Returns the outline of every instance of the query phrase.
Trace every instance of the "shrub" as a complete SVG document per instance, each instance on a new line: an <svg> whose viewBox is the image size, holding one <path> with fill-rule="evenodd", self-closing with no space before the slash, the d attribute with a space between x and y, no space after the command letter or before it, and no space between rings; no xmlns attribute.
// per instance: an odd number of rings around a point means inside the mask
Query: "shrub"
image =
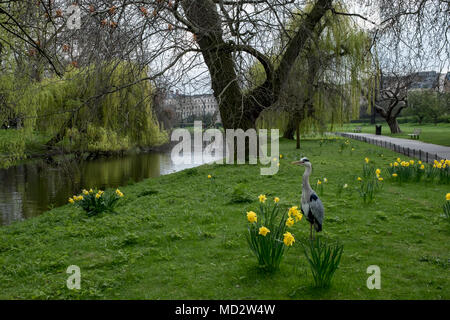
<svg viewBox="0 0 450 320"><path fill-rule="evenodd" d="M104 212L110 212L114 213L114 209L119 199L124 196L122 192L118 189L114 192L105 192L101 190L95 191L91 189L89 191L83 190L81 195L76 195L71 198L69 198L69 202L79 207L85 211L89 216L94 216Z"/></svg>
<svg viewBox="0 0 450 320"><path fill-rule="evenodd" d="M250 248L257 258L259 266L268 272L272 272L278 269L284 255L286 248L292 246L295 241L294 237L287 229L293 226L295 222L301 220L302 215L296 207L290 208L288 213L282 213L278 204L279 199L275 197L273 205L266 204L266 195L259 195L260 204L259 215L252 211L247 212L247 218L250 224L248 228L247 241Z"/></svg>
<svg viewBox="0 0 450 320"><path fill-rule="evenodd" d="M253 201L251 195L247 192L248 188L248 186L244 184L237 184L233 189L233 190L230 197L230 203L242 203L251 202Z"/></svg>
<svg viewBox="0 0 450 320"><path fill-rule="evenodd" d="M314 240L303 240L301 243L304 250L305 257L309 263L314 279L315 285L316 287L325 288L330 287L332 279L339 265L343 251L343 245L338 243L330 244L318 237Z"/></svg>

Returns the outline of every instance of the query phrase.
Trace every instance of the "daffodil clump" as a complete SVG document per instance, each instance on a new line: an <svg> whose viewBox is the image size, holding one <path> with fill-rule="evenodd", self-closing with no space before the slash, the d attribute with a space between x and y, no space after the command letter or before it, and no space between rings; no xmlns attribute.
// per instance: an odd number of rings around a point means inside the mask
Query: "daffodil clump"
<svg viewBox="0 0 450 320"><path fill-rule="evenodd" d="M75 195L67 200L72 204L81 208L90 216L94 216L103 212L114 212L114 208L116 205L119 199L125 195L118 189L113 192L105 192L101 190L96 190L90 189L89 191L84 189L80 195Z"/></svg>
<svg viewBox="0 0 450 320"><path fill-rule="evenodd" d="M439 183L450 184L450 160L442 159L440 161L434 160L433 166L420 161L412 160L403 160L398 158L391 162L387 170L391 178L399 183L412 181L419 182L423 179L430 182L437 180Z"/></svg>
<svg viewBox="0 0 450 320"><path fill-rule="evenodd" d="M437 170L437 175L440 183L449 184L450 184L450 160L448 159L442 159L439 161L435 160L433 166L433 168Z"/></svg>
<svg viewBox="0 0 450 320"><path fill-rule="evenodd" d="M365 157L363 165L363 175L356 178L358 182L359 188L358 186L358 191L364 203L370 203L373 201L375 194L383 188L384 177L382 176L382 172L380 168L376 168L374 164L370 160L368 157Z"/></svg>
<svg viewBox="0 0 450 320"><path fill-rule="evenodd" d="M445 198L446 198L445 202L443 206L444 215L447 220L450 220L450 193L447 193Z"/></svg>
<svg viewBox="0 0 450 320"><path fill-rule="evenodd" d="M248 228L247 239L250 248L257 258L260 267L268 271L272 272L278 269L286 249L293 245L295 241L294 235L288 231L291 228L302 219L302 215L298 207L291 207L288 212L282 213L279 204L280 198L276 197L269 201L266 195L261 194L258 198L260 204L258 212L248 211L246 215L249 224Z"/></svg>
<svg viewBox="0 0 450 320"><path fill-rule="evenodd" d="M365 157L363 165L363 173L362 178L366 179L369 178L373 177L375 173L375 168L373 164L368 157Z"/></svg>
<svg viewBox="0 0 450 320"><path fill-rule="evenodd" d="M334 243L330 243L326 240L321 239L321 237L318 237L314 240L305 240L301 241L301 245L302 245L306 259L309 263L316 287L322 288L326 288L330 287L332 279L339 266L343 251L343 245L338 242Z"/></svg>

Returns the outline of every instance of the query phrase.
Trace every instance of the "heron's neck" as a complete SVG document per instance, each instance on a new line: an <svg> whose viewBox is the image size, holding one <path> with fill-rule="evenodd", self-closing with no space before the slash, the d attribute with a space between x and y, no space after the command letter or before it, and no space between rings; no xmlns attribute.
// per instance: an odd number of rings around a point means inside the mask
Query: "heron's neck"
<svg viewBox="0 0 450 320"><path fill-rule="evenodd" d="M303 185L303 189L311 190L311 187L309 182L309 178L312 171L312 168L310 166L306 166L305 172L304 172L302 180Z"/></svg>

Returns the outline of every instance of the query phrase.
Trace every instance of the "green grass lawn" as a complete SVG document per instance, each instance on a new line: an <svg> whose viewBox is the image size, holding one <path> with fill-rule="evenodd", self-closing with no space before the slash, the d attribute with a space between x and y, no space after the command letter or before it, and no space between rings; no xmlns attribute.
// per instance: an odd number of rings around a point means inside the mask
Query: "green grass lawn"
<svg viewBox="0 0 450 320"><path fill-rule="evenodd" d="M450 123L440 123L436 125L432 124L425 124L421 125L409 123L400 124L400 127L403 132L399 134L391 134L389 127L386 123L377 123L382 125L382 134L394 137L401 138L409 139L411 138L407 135L414 132L414 128L419 128L423 131L420 135L419 140L424 142L447 146L450 146ZM354 127L361 127L361 131L364 133L370 133L375 134L375 125L368 124L354 123L350 123L352 124L347 124L340 128L335 129L335 131L344 131L353 132Z"/></svg>
<svg viewBox="0 0 450 320"><path fill-rule="evenodd" d="M317 140L304 140L300 151L296 150L294 142L281 141L280 149L283 156L278 174L271 176L261 176L257 165L207 165L145 181L121 188L125 195L117 208L118 213L89 218L81 211L70 205L54 209L39 217L0 228L0 299L21 299L28 298L51 299L302 299L450 299L450 222L443 218L441 209L450 186L433 183L408 183L400 185L388 178L384 170L399 154L361 142L349 141L356 151L347 148L340 154L338 142L327 142L320 145ZM309 226L305 218L294 226L291 231L298 241L287 251L278 273L268 274L258 269L256 259L249 250L245 237L247 226L246 211L258 209L258 194L265 193L269 200L278 195L282 207L286 208L300 203L302 167L291 165L301 155L307 155L313 164L312 185L320 178L327 177L322 198L325 208L324 230L320 236L344 243L344 253L331 287L326 290L313 288L313 279L298 240L309 236ZM356 189L366 155L382 170L384 187L372 204L364 205ZM381 290L368 290L366 268L377 264L381 270ZM81 269L81 290L67 290L68 265L78 265ZM240 183L255 201L238 205L230 201L233 188ZM336 196L337 182L349 184L340 198ZM209 173L215 179L207 179Z"/></svg>

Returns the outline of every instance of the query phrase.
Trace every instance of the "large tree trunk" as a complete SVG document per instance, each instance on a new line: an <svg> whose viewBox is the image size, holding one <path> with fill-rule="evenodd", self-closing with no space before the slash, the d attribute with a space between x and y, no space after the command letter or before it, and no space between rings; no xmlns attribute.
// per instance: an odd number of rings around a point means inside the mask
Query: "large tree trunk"
<svg viewBox="0 0 450 320"><path fill-rule="evenodd" d="M294 134L296 130L296 122L294 117L292 115L289 119L288 123L283 133L283 138L291 140L294 140Z"/></svg>
<svg viewBox="0 0 450 320"><path fill-rule="evenodd" d="M300 149L300 120L298 119L296 119L296 149Z"/></svg>
<svg viewBox="0 0 450 320"><path fill-rule="evenodd" d="M388 124L392 134L402 133L400 132L402 132L400 128L396 117L392 117L387 119L386 120Z"/></svg>

